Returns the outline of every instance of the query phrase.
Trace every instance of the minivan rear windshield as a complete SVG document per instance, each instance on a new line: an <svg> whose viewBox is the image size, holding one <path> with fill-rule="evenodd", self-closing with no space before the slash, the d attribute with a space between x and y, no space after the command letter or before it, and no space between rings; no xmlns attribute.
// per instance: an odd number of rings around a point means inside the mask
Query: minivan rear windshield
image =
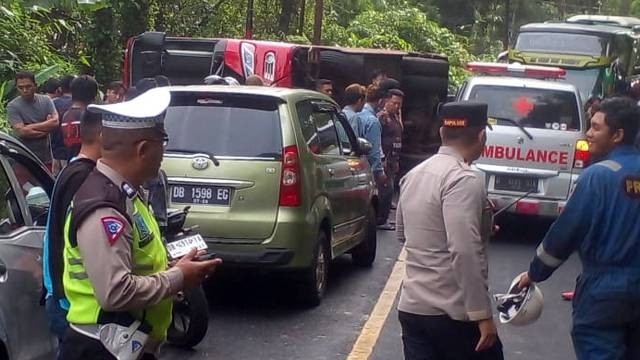
<svg viewBox="0 0 640 360"><path fill-rule="evenodd" d="M165 152L201 152L211 154L218 158L228 157L243 158L280 158L282 153L282 137L280 127L280 120L278 108L279 100L274 98L257 96L220 94L190 93L183 94L174 92L172 96L172 102L166 113L165 126L169 139Z"/></svg>
<svg viewBox="0 0 640 360"><path fill-rule="evenodd" d="M494 124L509 126L515 126L511 123L500 119L510 119L525 127L532 128L577 131L581 130L578 102L574 93L566 91L487 85L477 85L471 89L469 100L487 103L489 116Z"/></svg>

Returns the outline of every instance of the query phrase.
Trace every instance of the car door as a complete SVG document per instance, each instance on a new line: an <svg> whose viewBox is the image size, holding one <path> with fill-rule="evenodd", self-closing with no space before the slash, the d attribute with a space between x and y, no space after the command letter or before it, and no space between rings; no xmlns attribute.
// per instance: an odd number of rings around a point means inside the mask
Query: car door
<svg viewBox="0 0 640 360"><path fill-rule="evenodd" d="M335 124L341 149L341 153L347 163L352 179L345 191L347 192L348 200L347 204L349 213L352 220L350 232L352 239L357 240L357 236L366 228L367 214L371 197L370 194L371 174L367 158L359 153L355 134L348 124L348 120L341 114L334 114Z"/></svg>
<svg viewBox="0 0 640 360"><path fill-rule="evenodd" d="M351 190L354 186L354 178L346 157L343 156L336 128L337 111L334 105L323 100L312 101L313 111L313 118L318 138L318 146L316 152L316 160L321 170L323 181L323 186L331 203L333 232L332 244L335 251L339 252L339 247L349 240L354 231L354 221L351 211L350 197L352 196Z"/></svg>
<svg viewBox="0 0 640 360"><path fill-rule="evenodd" d="M4 343L11 359L40 359L51 358L55 352L56 342L50 334L44 307L41 303L42 287L42 247L49 203L49 196L54 182L38 162L20 147L4 141L0 141L0 201L0 338Z"/></svg>

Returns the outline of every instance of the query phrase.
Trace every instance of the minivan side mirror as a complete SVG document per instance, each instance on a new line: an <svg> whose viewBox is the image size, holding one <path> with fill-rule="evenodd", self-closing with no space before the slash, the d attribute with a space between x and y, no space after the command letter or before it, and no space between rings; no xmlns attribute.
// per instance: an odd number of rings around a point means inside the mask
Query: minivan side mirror
<svg viewBox="0 0 640 360"><path fill-rule="evenodd" d="M358 138L357 141L360 155L366 155L370 153L373 148L372 144L367 140L363 138Z"/></svg>

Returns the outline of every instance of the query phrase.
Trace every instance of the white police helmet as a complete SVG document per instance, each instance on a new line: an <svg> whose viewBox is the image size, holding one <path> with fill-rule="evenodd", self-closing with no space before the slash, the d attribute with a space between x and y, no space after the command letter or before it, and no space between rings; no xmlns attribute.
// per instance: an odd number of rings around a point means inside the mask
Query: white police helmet
<svg viewBox="0 0 640 360"><path fill-rule="evenodd" d="M522 290L518 286L520 275L512 281L507 294L498 294L494 297L499 303L497 307L499 314L500 323L518 326L528 325L536 321L541 316L544 301L542 291L533 283Z"/></svg>

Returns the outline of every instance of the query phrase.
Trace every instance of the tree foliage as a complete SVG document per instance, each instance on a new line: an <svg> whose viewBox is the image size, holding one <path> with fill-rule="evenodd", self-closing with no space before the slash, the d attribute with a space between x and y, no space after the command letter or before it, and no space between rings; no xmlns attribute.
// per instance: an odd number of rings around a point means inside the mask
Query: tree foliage
<svg viewBox="0 0 640 360"><path fill-rule="evenodd" d="M128 38L148 30L164 31L171 35L202 37L243 37L248 0L97 0L96 5L78 5L77 0L0 0L0 84L11 79L16 70L23 69L40 70L55 64L59 73L84 72L93 73L102 85L120 77L123 50ZM509 17L504 16L506 0L324 0L323 42L332 45L401 49L445 54L450 58L452 84L457 84L464 76L461 66L467 61L477 58L493 58L504 46L507 24L513 33L522 24L535 21L558 20L577 13L599 13L615 15L640 15L640 0L510 0L511 12ZM254 37L258 39L280 40L309 43L313 35L314 0L254 0Z"/></svg>

